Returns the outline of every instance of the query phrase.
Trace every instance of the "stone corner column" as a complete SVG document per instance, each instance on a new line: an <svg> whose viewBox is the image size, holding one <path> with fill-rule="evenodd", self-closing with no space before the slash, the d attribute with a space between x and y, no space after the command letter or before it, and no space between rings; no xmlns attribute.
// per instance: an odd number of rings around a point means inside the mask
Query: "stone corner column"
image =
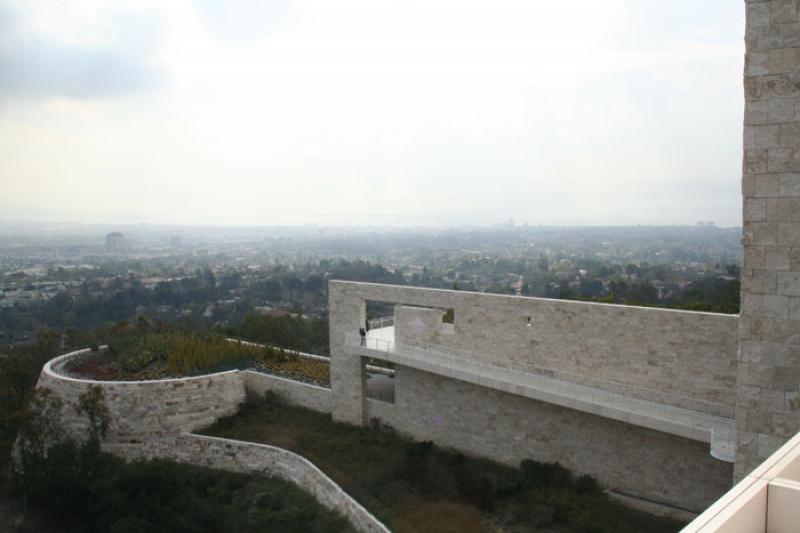
<svg viewBox="0 0 800 533"><path fill-rule="evenodd" d="M745 97L742 193L743 197L743 262L739 337L736 418L738 436L734 479L739 481L800 429L800 256L800 25L798 17L798 0L746 0L747 19L744 82Z"/></svg>

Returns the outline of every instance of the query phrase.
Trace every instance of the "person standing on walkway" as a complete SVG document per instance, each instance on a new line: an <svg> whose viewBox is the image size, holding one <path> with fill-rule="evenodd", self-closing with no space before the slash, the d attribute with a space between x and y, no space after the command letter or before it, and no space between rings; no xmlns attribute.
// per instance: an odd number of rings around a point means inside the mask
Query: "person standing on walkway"
<svg viewBox="0 0 800 533"><path fill-rule="evenodd" d="M363 327L359 329L359 333L361 338L361 346L366 346L366 331Z"/></svg>

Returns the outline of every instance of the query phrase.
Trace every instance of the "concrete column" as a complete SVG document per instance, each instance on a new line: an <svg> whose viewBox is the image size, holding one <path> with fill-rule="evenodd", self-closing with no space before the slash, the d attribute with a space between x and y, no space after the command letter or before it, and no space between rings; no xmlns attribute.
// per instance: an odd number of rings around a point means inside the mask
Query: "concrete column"
<svg viewBox="0 0 800 533"><path fill-rule="evenodd" d="M347 348L345 340L347 335L358 335L359 329L365 325L366 313L366 305L364 300L355 294L349 294L346 285L331 281L329 285L329 323L331 362L330 366L332 394L332 419L361 426L365 423L366 409L366 384L365 363L361 357L350 352Z"/></svg>
<svg viewBox="0 0 800 533"><path fill-rule="evenodd" d="M737 453L734 477L738 481L767 457L800 428L800 265L800 30L798 0L747 0L746 54L744 78L745 102L743 180L743 243L742 302L739 335L736 417L738 434Z"/></svg>

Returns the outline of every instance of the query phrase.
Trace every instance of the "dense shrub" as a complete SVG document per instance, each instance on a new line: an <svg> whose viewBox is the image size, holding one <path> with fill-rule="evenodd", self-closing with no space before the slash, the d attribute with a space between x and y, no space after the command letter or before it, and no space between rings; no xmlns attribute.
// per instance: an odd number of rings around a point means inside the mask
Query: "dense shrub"
<svg viewBox="0 0 800 533"><path fill-rule="evenodd" d="M353 531L346 520L324 509L310 496L285 481L259 476L232 473L159 460L125 463L119 459L99 451L99 447L66 441L51 447L46 455L39 456L18 479L18 493L26 495L29 505L43 515L46 523L73 532L208 532L227 531L328 532Z"/></svg>
<svg viewBox="0 0 800 533"><path fill-rule="evenodd" d="M610 533L669 532L679 529L679 523L633 510L611 500L590 476L575 476L558 463L544 463L527 460L515 468L438 447L431 442L413 441L376 422L365 428L331 422L330 416L269 399L250 401L237 416L224 418L207 430L207 434L281 446L307 457L320 467L372 513L395 531L428 531L461 533L490 530L513 531L556 531L585 533L606 532Z"/></svg>

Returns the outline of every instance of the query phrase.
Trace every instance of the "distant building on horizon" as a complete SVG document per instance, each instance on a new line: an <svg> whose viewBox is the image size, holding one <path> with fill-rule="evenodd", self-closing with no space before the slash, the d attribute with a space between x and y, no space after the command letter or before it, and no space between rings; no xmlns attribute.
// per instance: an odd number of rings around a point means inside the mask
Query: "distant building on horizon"
<svg viewBox="0 0 800 533"><path fill-rule="evenodd" d="M126 243L126 238L122 233L118 232L112 232L107 234L105 238L105 244L106 250L111 251L117 251L125 247Z"/></svg>

